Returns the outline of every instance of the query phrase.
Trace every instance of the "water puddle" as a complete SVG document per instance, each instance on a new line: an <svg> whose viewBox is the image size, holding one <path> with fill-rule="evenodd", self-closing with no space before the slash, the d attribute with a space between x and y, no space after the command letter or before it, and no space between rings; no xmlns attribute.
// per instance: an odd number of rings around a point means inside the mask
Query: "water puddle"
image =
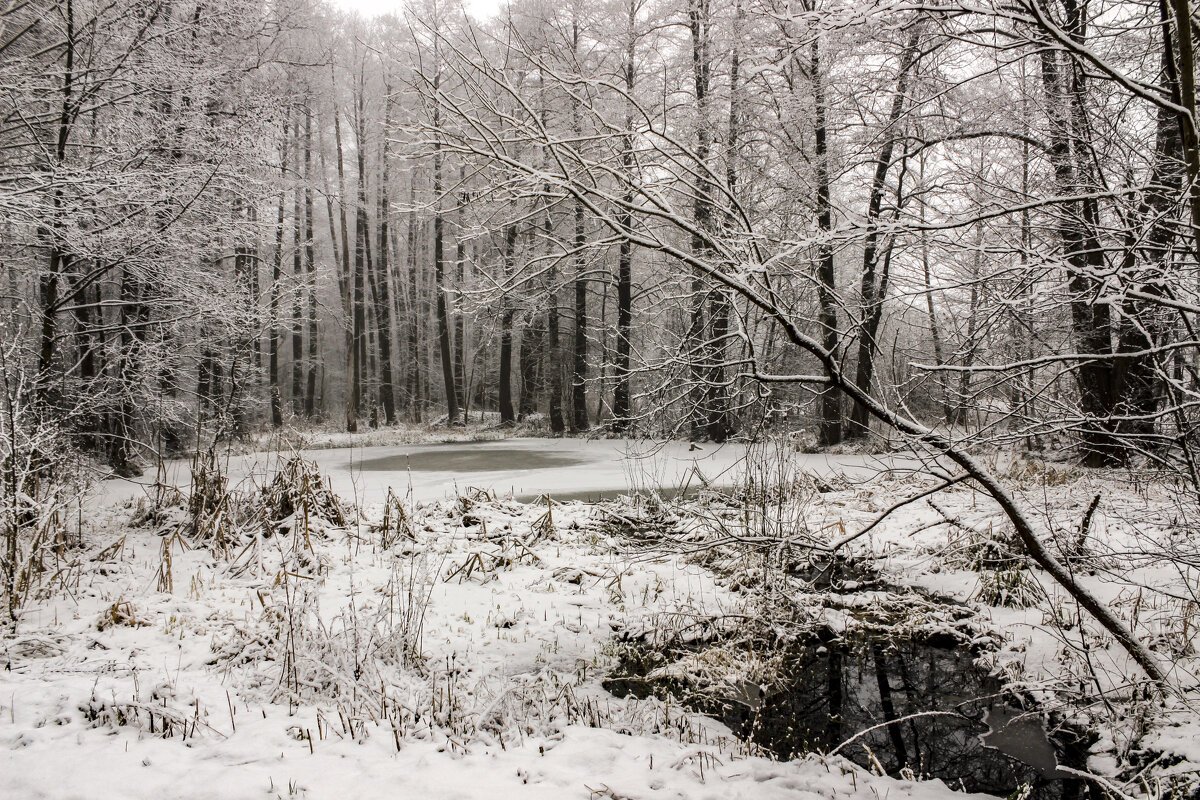
<svg viewBox="0 0 1200 800"><path fill-rule="evenodd" d="M417 451L367 459L353 464L353 469L374 472L444 472L467 473L510 471L515 472L530 470L574 466L587 463L587 459L574 454L512 447L482 447L477 446L465 446L423 447Z"/></svg>
<svg viewBox="0 0 1200 800"><path fill-rule="evenodd" d="M1002 697L1000 683L974 665L974 655L951 641L859 641L851 646L827 636L758 654L715 644L668 647L630 644L604 686L616 696L666 696L722 721L741 739L754 742L779 759L789 759L806 752L829 752L841 745L840 754L866 768L899 775L907 769L918 776L942 779L950 788L1007 796L1026 782L1034 788L1029 798L1052 800L1081 797L1085 787L1058 771L1058 764L1079 767L1087 746L1068 730L1047 733L1038 714L1026 714ZM710 662L775 659L770 684L759 685L743 678L697 679L696 663L704 663L707 646L722 652ZM720 668L698 674L720 674Z"/></svg>

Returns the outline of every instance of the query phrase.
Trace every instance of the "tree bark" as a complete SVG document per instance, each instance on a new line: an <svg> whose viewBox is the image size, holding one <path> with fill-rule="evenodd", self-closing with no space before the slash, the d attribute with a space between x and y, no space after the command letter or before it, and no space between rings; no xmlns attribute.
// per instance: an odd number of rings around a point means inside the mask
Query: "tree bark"
<svg viewBox="0 0 1200 800"><path fill-rule="evenodd" d="M350 397L347 406L347 431L357 432L362 399L362 383L366 359L366 265L369 230L366 209L366 168L364 140L365 92L360 79L357 89L357 110L354 127L357 156L357 183L355 225L356 230L353 274L351 346L348 355L348 366L350 387Z"/></svg>
<svg viewBox="0 0 1200 800"><path fill-rule="evenodd" d="M511 376L512 358L512 340L514 313L511 300L506 292L501 296L498 400L501 425L510 426L516 422L512 398ZM511 223L505 227L503 251L503 279L506 286L512 275L518 225Z"/></svg>
<svg viewBox="0 0 1200 800"><path fill-rule="evenodd" d="M571 371L571 400L572 408L571 427L573 431L586 431L590 426L587 404L587 376L588 336L587 297L588 285L586 273L587 261L585 256L586 234L583 206L576 200L574 211L574 332ZM578 99L572 95L572 120L576 138L581 141L583 132ZM580 38L579 21L572 21L573 51L578 67Z"/></svg>
<svg viewBox="0 0 1200 800"><path fill-rule="evenodd" d="M709 0L688 0L688 18L690 37L693 86L696 111L696 161L698 165L695 192L692 205L694 223L701 233L693 234L691 244L693 254L706 259L711 253L703 233L712 230L711 196L713 187L707 172L712 140L708 110L711 79L710 28ZM692 439L705 439L708 434L708 422L715 409L710 407L713 363L706 364L710 334L707 311L708 289L700 273L695 273L692 281L691 318L685 341L686 357L691 385L690 398L690 426Z"/></svg>
<svg viewBox="0 0 1200 800"><path fill-rule="evenodd" d="M391 127L391 84L385 84L385 110L382 137L379 198L377 217L377 248L373 272L374 306L379 365L379 402L384 411L384 418L387 425L393 425L396 421L395 398L392 359L392 328L389 271L389 225L390 209L388 189L390 153L389 138Z"/></svg>
<svg viewBox="0 0 1200 800"><path fill-rule="evenodd" d="M303 239L305 225L304 218L303 188L301 183L307 181L308 175L301 170L303 156L297 145L295 157L295 173L297 181L293 193L293 271L290 368L291 376L291 405L293 414L299 416L303 410L304 359L303 324L303 285L306 270L304 262L306 251ZM300 122L297 118L293 124L293 138L299 146L300 132Z"/></svg>
<svg viewBox="0 0 1200 800"><path fill-rule="evenodd" d="M280 345L279 326L279 313L282 276L286 191L281 190L279 194L275 230L275 246L272 263L272 279L269 302L268 341L268 365L271 422L273 427L282 427L282 403L280 381L279 349ZM283 139L281 151L281 180L286 174L289 156L289 122L285 119L283 126Z"/></svg>
<svg viewBox="0 0 1200 800"><path fill-rule="evenodd" d="M465 208L468 198L465 188L466 178L465 166L461 166L459 175L460 191L458 198L456 217L457 224L455 238L455 301L451 312L454 322L454 368L455 394L459 407L464 409L463 413L465 418L464 376L465 372L465 319L461 307L461 292L464 285L466 253L464 233L465 227Z"/></svg>
<svg viewBox="0 0 1200 800"><path fill-rule="evenodd" d="M861 286L862 310L863 318L859 333L856 383L863 393L869 393L874 374L874 358L878 348L876 340L889 281L891 245L890 241L881 260L878 222L886 189L886 178L892 163L892 155L900 134L897 129L906 101L920 41L919 21L913 25L901 56L895 91L884 133L884 141L875 162L875 169L868 200L867 217L868 233L864 244ZM861 438L867 435L869 414L865 408L855 404L844 436L851 438Z"/></svg>
<svg viewBox="0 0 1200 800"><path fill-rule="evenodd" d="M1085 420L1080 431L1084 462L1093 466L1111 465L1120 462L1120 448L1113 434L1112 359L1112 338L1109 305L1092 302L1100 287L1094 277L1103 266L1103 256L1094 227L1096 212L1094 203L1084 200L1064 203L1059 215L1058 231L1066 264L1071 322L1076 345L1080 352L1101 356L1080 362L1077 373L1081 407ZM1091 190L1072 159L1069 99L1064 96L1064 85L1057 51L1047 48L1040 53L1043 86L1049 125L1049 159L1053 168L1056 190L1065 197ZM1083 87L1076 82L1071 91L1080 91Z"/></svg>
<svg viewBox="0 0 1200 800"><path fill-rule="evenodd" d="M444 217L441 205L443 166L440 135L435 133L433 148L433 195L435 207L433 226L433 257L435 276L436 308L439 353L446 401L448 424L455 425L460 423L460 417L455 380L445 282L444 243ZM440 128L440 71L433 78L433 90L436 98L433 107L433 127L436 132Z"/></svg>
<svg viewBox="0 0 1200 800"><path fill-rule="evenodd" d="M626 433L632 426L631 351L633 290L632 265L633 245L628 237L622 237L619 243L617 277L617 318L614 369L613 414L610 426L615 433ZM634 144L632 133L634 114L631 101L627 101L620 167L625 185L622 208L618 212L618 223L630 230L633 224ZM626 39L623 67L625 92L631 99L636 88L637 0L629 0Z"/></svg>
<svg viewBox="0 0 1200 800"><path fill-rule="evenodd" d="M58 286L60 275L69 256L61 250L60 234L63 193L61 188L56 188L53 193L52 210L48 231L44 233L49 249L49 271L41 280L41 298L43 310L37 375L36 382L40 399L45 399L53 360L57 315ZM63 47L64 69L60 92L61 96L53 169L60 167L66 162L67 148L76 111L73 97L75 74L75 41L74 8L72 0L65 0L66 34Z"/></svg>
<svg viewBox="0 0 1200 800"><path fill-rule="evenodd" d="M408 211L408 217L406 241L408 265L408 285L406 310L407 326L408 370L407 393L409 415L414 422L421 423L423 406L422 395L421 346L421 319L418 275L419 265L418 240L418 223L415 211ZM410 209L414 207L416 196L416 174L414 170L411 180L409 202Z"/></svg>
<svg viewBox="0 0 1200 800"><path fill-rule="evenodd" d="M822 346L829 352L837 354L839 347L836 274L832 237L832 210L827 131L827 107L821 66L819 38L814 38L810 45L810 72L814 102L814 168L816 180L817 221L820 238L817 249L817 288ZM820 398L820 422L818 444L824 448L840 443L842 436L842 398L837 386L822 387Z"/></svg>
<svg viewBox="0 0 1200 800"><path fill-rule="evenodd" d="M303 409L305 417L311 419L315 416L317 385L317 366L320 359L320 351L317 321L317 300L312 173L312 110L306 107L305 116L305 151L304 160L305 186L304 190L305 246L307 305L305 313L307 324L307 370ZM331 236L331 244L336 254L336 239ZM332 235L332 214L330 217Z"/></svg>
<svg viewBox="0 0 1200 800"><path fill-rule="evenodd" d="M526 315L522 333L519 356L520 366L520 393L517 419L524 420L537 411L537 400L540 389L545 341L545 331L537 311L531 311Z"/></svg>

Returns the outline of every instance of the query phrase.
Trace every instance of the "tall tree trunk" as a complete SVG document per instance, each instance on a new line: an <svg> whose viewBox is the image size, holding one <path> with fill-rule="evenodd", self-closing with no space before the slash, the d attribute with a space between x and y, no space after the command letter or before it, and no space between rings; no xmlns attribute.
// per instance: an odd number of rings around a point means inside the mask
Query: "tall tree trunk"
<svg viewBox="0 0 1200 800"><path fill-rule="evenodd" d="M685 342L691 387L690 429L692 437L698 439L711 438L715 430L721 440L724 436L723 420L727 412L723 382L724 366L719 362L718 339L713 327L714 314L723 318L715 321L718 330L728 323L723 302L712 300L710 288L697 272L692 279L691 319ZM696 182L692 216L697 229L708 232L713 230L713 184L708 165L714 137L709 113L712 63L710 0L688 0L688 13L694 93L697 114L696 131ZM698 234L692 237L691 250L698 255L712 256L704 237Z"/></svg>
<svg viewBox="0 0 1200 800"><path fill-rule="evenodd" d="M548 274L549 291L547 316L547 334L548 344L546 358L549 371L549 386L548 409L551 432L558 434L564 432L566 427L562 404L563 391L558 293L556 270L553 262ZM553 234L553 230L549 207L546 208L545 229L548 242Z"/></svg>
<svg viewBox="0 0 1200 800"><path fill-rule="evenodd" d="M1108 305L1092 302L1099 287L1094 277L1104 265L1094 225L1096 215L1094 203L1085 200L1065 204L1059 215L1059 234L1066 264L1072 328L1078 352L1101 355L1080 363L1077 374L1081 409L1085 418L1081 432L1083 460L1094 467L1120 462L1120 449L1113 433L1112 361L1107 357L1112 353L1111 317ZM1057 49L1047 48L1040 53L1043 86L1049 124L1049 159L1054 171L1056 191L1064 197L1092 190L1091 183L1078 173L1079 164L1072 161L1070 100L1066 95ZM1070 93L1082 90L1077 82Z"/></svg>
<svg viewBox="0 0 1200 800"><path fill-rule="evenodd" d="M1173 63L1177 54L1178 61L1168 73L1174 100L1181 110L1176 114L1179 130L1179 156L1184 164L1189 182L1188 196L1194 253L1200 258L1200 216L1200 133L1198 129L1197 106L1194 8L1189 0L1169 0L1175 23L1175 47L1171 46L1169 34L1164 37L1164 52ZM1163 12L1163 31L1167 31Z"/></svg>
<svg viewBox="0 0 1200 800"><path fill-rule="evenodd" d="M574 332L571 375L572 429L576 431L586 431L590 426L587 404L587 390L588 326L586 261L583 251L586 243L583 205L576 200L574 216L575 220L574 246L575 252L574 309Z"/></svg>
<svg viewBox="0 0 1200 800"><path fill-rule="evenodd" d="M423 406L422 391L421 325L422 319L418 277L419 263L418 241L419 243L417 215L415 211L409 211L406 240L408 265L408 285L406 314L407 320L408 377L407 382L407 397L409 405L409 415L414 422L421 423ZM414 207L416 196L416 175L414 170L411 180L409 203L409 209Z"/></svg>
<svg viewBox="0 0 1200 800"><path fill-rule="evenodd" d="M839 348L838 310L835 266L832 236L832 209L827 130L827 108L824 79L821 65L819 39L814 37L810 45L810 72L814 102L814 165L816 181L817 223L820 234L817 250L817 288L822 345L829 353L837 353ZM818 444L826 448L840 443L842 436L842 399L840 391L834 385L822 388L820 400L820 422Z"/></svg>
<svg viewBox="0 0 1200 800"><path fill-rule="evenodd" d="M958 425L967 424L966 413L970 405L972 372L978 348L978 316L980 301L980 282L984 241L982 223L976 227L976 236L969 282L969 294L966 335L964 341L964 353L960 371L954 411L952 422Z"/></svg>
<svg viewBox="0 0 1200 800"><path fill-rule="evenodd" d="M89 296L91 292L85 287L75 308L75 338L79 376L85 385L97 376L97 357L94 328L99 326L92 321L93 309L98 313L100 308L99 301L92 301ZM235 261L241 256L235 256Z"/></svg>
<svg viewBox="0 0 1200 800"><path fill-rule="evenodd" d="M732 303L724 287L716 287L710 296L711 344L706 350L706 358L709 362L707 434L709 439L719 443L726 440L733 428L729 410L731 387L726 385L726 366L728 351L728 339L731 332ZM738 0L735 5L733 50L731 54L729 78L730 94L726 146L726 182L729 193L736 198L738 186L739 137L741 122L740 102L741 30L744 14L742 3Z"/></svg>
<svg viewBox="0 0 1200 800"><path fill-rule="evenodd" d="M1168 284L1171 262L1178 247L1178 235L1171 207L1180 194L1188 163L1190 120L1160 106L1158 112L1151 172L1135 219L1152 221L1148 230L1137 230L1133 224L1127 223L1125 250L1122 265L1122 283L1147 294L1160 297L1173 291ZM1145 353L1160 343L1171 327L1171 321L1159 303L1124 296L1117 331L1117 352L1113 372L1113 396L1120 404L1122 418L1117 427L1121 434L1135 437L1142 448L1150 447L1165 383L1162 378L1170 368L1168 364ZM1179 64L1170 24L1170 14L1165 1L1160 4L1160 22L1163 44L1161 61L1173 102L1181 106L1186 102L1181 69L1184 63L1190 63L1190 29L1179 36Z"/></svg>
<svg viewBox="0 0 1200 800"><path fill-rule="evenodd" d="M275 247L272 263L272 279L269 303L268 340L268 366L271 420L272 425L277 428L282 426L282 402L280 386L279 342L279 313L282 276L285 212L286 204L286 191L281 190L279 194L275 231ZM285 119L283 126L283 141L281 151L281 179L286 176L289 156L289 121Z"/></svg>
<svg viewBox="0 0 1200 800"><path fill-rule="evenodd" d="M919 21L913 25L901 56L895 91L883 135L884 139L875 163L874 174L868 199L867 218L868 229L863 251L863 266L860 291L862 302L862 321L859 332L855 382L862 393L869 393L874 376L874 358L878 348L876 339L888 288L891 247L890 239L882 258L880 252L880 235L878 223L886 190L886 178L892 163L892 155L900 134L898 127L905 105L920 42ZM845 436L853 438L863 438L868 432L869 413L862 404L854 404Z"/></svg>
<svg viewBox="0 0 1200 800"><path fill-rule="evenodd" d="M380 171L380 181L377 226L377 249L373 272L374 298L374 313L379 363L379 402L384 410L384 418L387 425L393 425L396 418L394 384L392 364L392 329L389 275L389 221L390 213L388 189L390 152L389 139L392 121L391 86L385 82L385 108Z"/></svg>
<svg viewBox="0 0 1200 800"><path fill-rule="evenodd" d="M339 302L343 312L348 318L349 274L343 265L348 264L347 249L350 245L345 233L344 194L344 185L339 174L338 204L342 225L342 232L339 237L337 218L334 211L334 194L328 181L328 166L326 156L324 138L318 126L318 149L320 154L321 170L330 241L339 296ZM341 149L339 136L338 154L340 162ZM335 109L335 128L337 126Z"/></svg>
<svg viewBox="0 0 1200 800"><path fill-rule="evenodd" d="M563 384L557 266L557 260L552 258L547 276L548 297L547 304L547 342L546 363L549 374L548 389L548 415L552 433L560 434L567 430L563 407ZM548 248L554 240L554 230L551 206L550 186L544 184L542 188L542 199L544 214L543 231ZM544 76L539 70L539 110L543 128L548 128L548 106L546 101ZM548 165L550 156L548 149L543 151L543 158Z"/></svg>
<svg viewBox="0 0 1200 800"><path fill-rule="evenodd" d="M539 314L535 311L531 311L526 315L522 333L519 356L520 364L520 393L517 419L524 420L537 411L537 400L540 386L545 344L545 331Z"/></svg>
<svg viewBox="0 0 1200 800"><path fill-rule="evenodd" d="M933 296L932 277L927 236L923 230L921 236L921 253L928 322L933 347L935 367L941 368L945 363L944 346L943 344ZM937 379L938 391L938 402L941 408L943 421L951 421L952 411L943 380L939 375ZM924 209L922 205L922 222L924 222Z"/></svg>
<svg viewBox="0 0 1200 800"><path fill-rule="evenodd" d="M456 215L455 254L455 302L451 312L454 322L454 363L455 395L459 405L465 415L464 377L465 373L465 319L461 307L461 293L464 285L466 252L464 232L465 228L465 208L469 198L465 189L466 181L466 167L460 165L459 180L460 190L458 197Z"/></svg>
<svg viewBox="0 0 1200 800"><path fill-rule="evenodd" d="M505 227L503 251L503 279L507 290L501 295L498 401L501 425L509 426L515 423L515 416L511 388L512 346L514 312L511 299L508 295L507 285L512 276L518 225L511 223Z"/></svg>
<svg viewBox="0 0 1200 800"><path fill-rule="evenodd" d="M136 416L139 398L134 395L142 347L145 338L148 315L143 285L129 268L121 268L120 295L118 355L116 362L117 380L121 393L114 412L110 434L109 462L118 476L130 477L139 474L135 436Z"/></svg>
<svg viewBox="0 0 1200 800"><path fill-rule="evenodd" d="M341 114L335 103L333 111L338 189L339 226L341 243L340 264L338 271L343 313L345 321L344 341L347 363L347 369L346 420L347 429L352 432L357 430L357 399L353 397L353 386L358 377L353 371L355 342L353 316L354 278L351 267L351 242L346 207L348 194L345 170L344 148L341 130ZM357 250L357 241L353 249Z"/></svg>
<svg viewBox="0 0 1200 800"><path fill-rule="evenodd" d="M291 405L293 414L299 416L303 410L304 354L303 331L303 285L305 273L304 257L307 251L302 240L304 233L304 211L302 182L307 182L309 175L300 173L303 155L299 150L300 122L297 118L293 124L293 138L297 143L295 158L295 172L297 181L293 194L293 269L291 335Z"/></svg>
<svg viewBox="0 0 1200 800"><path fill-rule="evenodd" d="M37 380L38 392L41 399L45 399L54 353L59 277L69 256L63 252L60 233L63 193L61 188L56 188L53 193L52 210L49 228L44 234L49 250L49 268L41 283L41 300L43 309ZM75 48L74 6L72 0L65 0L66 35L63 48L64 68L60 92L61 98L53 165L51 171L58 169L65 163L68 143L75 114L74 86L75 72Z"/></svg>
<svg viewBox="0 0 1200 800"><path fill-rule="evenodd" d="M631 353L632 317L632 264L633 246L629 237L621 237L618 254L616 350L614 368L613 416L610 426L613 432L626 433L632 426ZM621 173L625 186L622 196L622 206L616 215L619 223L626 231L631 231L633 222L632 214L634 175L634 144L631 132L634 124L634 111L631 100L626 100L625 133L622 140ZM629 98L633 97L636 81L636 22L638 4L637 0L629 0L626 35L627 39L623 67L625 92Z"/></svg>
<svg viewBox="0 0 1200 800"><path fill-rule="evenodd" d="M365 118L365 90L361 77L356 88L358 95L354 129L356 142L357 162L357 185L355 223L356 227L352 295L352 322L351 345L348 355L350 398L347 407L347 431L353 432L357 431L362 398L363 373L366 366L366 265L369 230L367 218L366 169L364 133Z"/></svg>
<svg viewBox="0 0 1200 800"><path fill-rule="evenodd" d="M304 171L305 175L304 202L306 264L307 304L305 315L307 320L308 358L304 403L304 417L311 419L316 415L317 372L320 353L317 320L317 301L312 173L312 108L305 107L305 142ZM331 236L331 245L336 253L336 239ZM330 215L331 231L332 235L332 215Z"/></svg>
<svg viewBox="0 0 1200 800"><path fill-rule="evenodd" d="M444 235L444 219L441 200L443 177L443 161L440 135L435 133L433 148L433 195L435 207L433 253L439 352L447 410L448 424L453 425L459 424L460 419L455 380L445 282ZM435 73L433 81L435 100L433 107L433 127L436 132L440 125L440 84L441 78L440 71Z"/></svg>
<svg viewBox="0 0 1200 800"><path fill-rule="evenodd" d="M585 431L590 427L587 404L587 359L588 355L587 266L584 250L586 242L584 209L581 201L577 197L574 204L574 238L573 242L575 275L574 284L574 332L571 374L572 430ZM582 142L583 132L578 99L572 99L572 120L576 138ZM577 20L572 20L573 50L578 68L579 62L580 28Z"/></svg>
<svg viewBox="0 0 1200 800"><path fill-rule="evenodd" d="M92 391L94 382L105 370L103 332L105 326L101 288L98 284L93 287L84 287L76 312L76 340L78 352L79 375L85 391ZM84 446L90 449L100 449L104 418L96 409L88 409L81 424Z"/></svg>
<svg viewBox="0 0 1200 800"><path fill-rule="evenodd" d="M257 208L252 201L246 206L246 220L255 234L251 244L244 246L250 300L256 313L261 307L260 269ZM262 330L256 316L256 321L251 332L253 357L254 379L255 385L261 387L261 373L263 364L262 353Z"/></svg>

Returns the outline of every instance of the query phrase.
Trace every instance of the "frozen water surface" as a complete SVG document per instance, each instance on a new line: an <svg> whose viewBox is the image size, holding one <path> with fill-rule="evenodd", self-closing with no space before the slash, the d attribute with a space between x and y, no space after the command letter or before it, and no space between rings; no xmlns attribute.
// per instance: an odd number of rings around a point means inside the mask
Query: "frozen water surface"
<svg viewBox="0 0 1200 800"><path fill-rule="evenodd" d="M472 443L416 444L310 450L301 453L317 463L337 494L363 502L383 502L389 489L423 503L443 499L468 488L478 488L528 501L547 493L560 500L595 499L649 489L675 494L703 487L731 487L745 468L746 445L736 443L716 444L614 440L525 438ZM822 475L845 474L862 477L897 465L895 458L884 462L871 455L789 454L797 468ZM278 465L280 454L256 453L223 459L231 483L267 480ZM105 481L103 500L110 501L141 494L156 479L151 469L141 477ZM184 487L189 482L189 460L178 460L167 463L167 482Z"/></svg>

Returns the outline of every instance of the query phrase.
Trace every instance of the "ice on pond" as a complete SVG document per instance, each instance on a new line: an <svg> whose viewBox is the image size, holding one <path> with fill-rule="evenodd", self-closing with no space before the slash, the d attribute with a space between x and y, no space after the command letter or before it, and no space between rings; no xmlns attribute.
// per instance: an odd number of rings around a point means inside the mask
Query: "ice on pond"
<svg viewBox="0 0 1200 800"><path fill-rule="evenodd" d="M482 447L473 444L436 446L426 446L404 452L366 459L356 463L355 467L363 471L380 472L412 471L417 472L446 472L461 473L515 471L571 466L587 463L589 459L577 453L509 447Z"/></svg>

